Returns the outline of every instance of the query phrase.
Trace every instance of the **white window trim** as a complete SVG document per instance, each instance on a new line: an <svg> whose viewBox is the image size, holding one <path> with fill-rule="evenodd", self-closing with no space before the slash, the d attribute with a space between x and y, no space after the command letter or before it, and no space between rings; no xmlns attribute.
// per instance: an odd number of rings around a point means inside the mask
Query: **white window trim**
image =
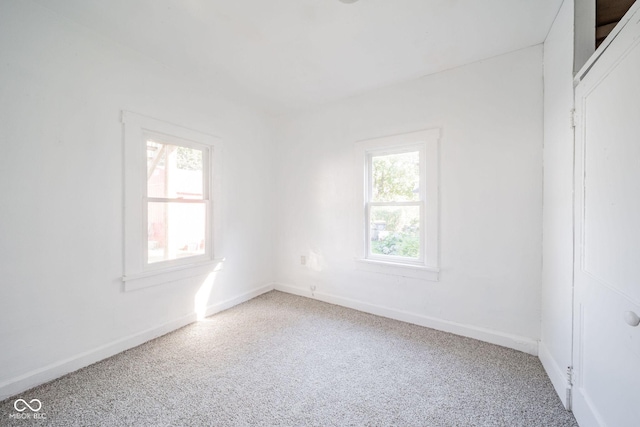
<svg viewBox="0 0 640 427"><path fill-rule="evenodd" d="M431 129L410 133L355 142L356 200L355 214L356 240L356 269L373 272L434 281L439 281L439 190L438 186L439 172L439 149L440 129ZM368 246L369 233L367 197L369 191L370 159L372 155L391 154L409 149L419 150L424 159L421 163L421 192L422 210L421 225L421 258L417 260L379 256L368 253Z"/></svg>
<svg viewBox="0 0 640 427"><path fill-rule="evenodd" d="M122 111L122 120L124 127L124 256L124 273L122 277L125 291L133 290L191 277L202 275L221 268L223 259L221 255L221 212L220 205L222 166L222 141L217 137L131 112ZM207 220L207 232L208 236L205 254L183 259L151 264L146 264L147 244L145 224L146 204L146 175L147 165L145 135L161 135L163 140L184 145L183 141L192 141L196 145L208 147L209 157L208 166L210 179L204 187L208 190L209 216Z"/></svg>

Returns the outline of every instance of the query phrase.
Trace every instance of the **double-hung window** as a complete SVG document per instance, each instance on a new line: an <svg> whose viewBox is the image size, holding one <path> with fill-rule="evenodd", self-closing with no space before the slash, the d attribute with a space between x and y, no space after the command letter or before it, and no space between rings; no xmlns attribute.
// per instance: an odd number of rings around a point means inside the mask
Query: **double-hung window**
<svg viewBox="0 0 640 427"><path fill-rule="evenodd" d="M219 246L219 188L221 144L216 137L158 120L128 112L123 112L125 132L125 271L123 278L127 290L144 287L207 273L220 262Z"/></svg>
<svg viewBox="0 0 640 427"><path fill-rule="evenodd" d="M144 206L146 211L143 215L144 227L147 232L147 249L145 253L145 266L179 264L189 257L191 262L205 258L211 250L211 240L209 236L211 208L209 181L210 150L208 146L169 136L145 131L144 138L146 143L147 163L147 182Z"/></svg>
<svg viewBox="0 0 640 427"><path fill-rule="evenodd" d="M365 269L391 274L436 280L438 275L438 153L439 129L424 131L358 142L356 147L358 202L358 259Z"/></svg>
<svg viewBox="0 0 640 427"><path fill-rule="evenodd" d="M367 229L367 258L406 263L418 263L424 259L424 241L422 237L424 226L425 187L420 185L422 176L424 176L424 163L419 160L425 156L424 147L418 145L389 149L372 150L367 153L367 182L366 221L369 225Z"/></svg>

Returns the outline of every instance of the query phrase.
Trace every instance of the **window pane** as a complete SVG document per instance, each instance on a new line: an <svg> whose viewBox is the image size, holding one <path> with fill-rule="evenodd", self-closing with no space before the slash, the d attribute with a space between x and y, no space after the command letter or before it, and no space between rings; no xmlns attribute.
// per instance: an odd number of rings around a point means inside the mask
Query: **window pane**
<svg viewBox="0 0 640 427"><path fill-rule="evenodd" d="M193 199L203 200L203 151L197 149L160 143L152 140L147 140L147 197Z"/></svg>
<svg viewBox="0 0 640 427"><path fill-rule="evenodd" d="M414 151L405 153L375 156L372 157L372 201L379 202L404 201L418 201L420 197L419 192L419 151Z"/></svg>
<svg viewBox="0 0 640 427"><path fill-rule="evenodd" d="M205 203L151 202L148 205L148 263L152 263L192 256L205 254L206 207Z"/></svg>
<svg viewBox="0 0 640 427"><path fill-rule="evenodd" d="M420 206L372 206L370 210L370 249L372 254L396 256L412 258L418 258L420 249L420 234L419 230L420 220Z"/></svg>

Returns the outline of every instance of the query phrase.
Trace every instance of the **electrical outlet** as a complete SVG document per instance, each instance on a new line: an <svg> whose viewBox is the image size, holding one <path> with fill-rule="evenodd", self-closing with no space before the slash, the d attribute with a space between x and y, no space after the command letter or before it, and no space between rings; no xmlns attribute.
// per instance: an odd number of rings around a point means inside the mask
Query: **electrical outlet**
<svg viewBox="0 0 640 427"><path fill-rule="evenodd" d="M300 261L301 265L306 265L306 256L302 255L301 254Z"/></svg>

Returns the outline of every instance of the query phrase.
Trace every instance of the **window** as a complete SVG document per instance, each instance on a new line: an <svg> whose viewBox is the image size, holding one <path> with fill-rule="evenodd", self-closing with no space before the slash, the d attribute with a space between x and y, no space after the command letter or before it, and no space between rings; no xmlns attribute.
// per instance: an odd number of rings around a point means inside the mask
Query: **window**
<svg viewBox="0 0 640 427"><path fill-rule="evenodd" d="M210 241L207 237L209 233L210 204L208 187L209 153L209 147L156 134L145 132L147 159L147 182L145 200L146 215L143 215L144 227L147 231L147 247L145 265L160 263L167 263L191 257L201 257L209 252Z"/></svg>
<svg viewBox="0 0 640 427"><path fill-rule="evenodd" d="M125 111L122 116L125 127L125 273L123 277L126 290L139 288L206 273L219 263L219 228L218 224L219 186L219 169L221 145L218 139L212 136Z"/></svg>
<svg viewBox="0 0 640 427"><path fill-rule="evenodd" d="M418 146L401 148L397 151L369 151L367 158L367 176L366 209L368 228L368 245L367 257L373 259L390 260L407 263L414 263L422 260L424 253L422 234L424 227L424 186L420 185L422 175L420 158L425 156Z"/></svg>
<svg viewBox="0 0 640 427"><path fill-rule="evenodd" d="M358 258L361 268L378 272L434 280L438 279L438 152L439 130L435 129L364 141L356 143L356 156L358 175Z"/></svg>

